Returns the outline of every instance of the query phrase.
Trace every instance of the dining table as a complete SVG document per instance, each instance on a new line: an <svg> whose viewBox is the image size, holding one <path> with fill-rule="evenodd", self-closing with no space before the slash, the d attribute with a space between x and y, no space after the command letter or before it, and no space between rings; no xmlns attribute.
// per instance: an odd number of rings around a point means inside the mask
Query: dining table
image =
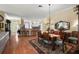
<svg viewBox="0 0 79 59"><path fill-rule="evenodd" d="M55 37L60 39L60 35L53 34L49 34L50 39L51 38L54 38Z"/></svg>

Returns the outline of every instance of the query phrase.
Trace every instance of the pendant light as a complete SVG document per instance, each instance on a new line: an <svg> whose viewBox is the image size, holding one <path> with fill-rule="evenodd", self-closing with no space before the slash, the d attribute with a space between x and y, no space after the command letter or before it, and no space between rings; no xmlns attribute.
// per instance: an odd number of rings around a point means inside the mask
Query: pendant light
<svg viewBox="0 0 79 59"><path fill-rule="evenodd" d="M50 8L51 4L49 4L49 30L50 32L51 21L50 12Z"/></svg>
<svg viewBox="0 0 79 59"><path fill-rule="evenodd" d="M78 4L75 8L75 11L77 11L78 19L78 26L77 24L78 28L78 47L79 45L79 6Z"/></svg>

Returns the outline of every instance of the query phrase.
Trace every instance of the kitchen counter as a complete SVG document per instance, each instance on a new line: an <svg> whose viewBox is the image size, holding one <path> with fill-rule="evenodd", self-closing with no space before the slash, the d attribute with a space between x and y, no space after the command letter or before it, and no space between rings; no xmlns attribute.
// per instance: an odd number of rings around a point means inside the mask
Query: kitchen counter
<svg viewBox="0 0 79 59"><path fill-rule="evenodd" d="M0 32L0 52L1 54L4 49L7 42L9 38L9 32Z"/></svg>

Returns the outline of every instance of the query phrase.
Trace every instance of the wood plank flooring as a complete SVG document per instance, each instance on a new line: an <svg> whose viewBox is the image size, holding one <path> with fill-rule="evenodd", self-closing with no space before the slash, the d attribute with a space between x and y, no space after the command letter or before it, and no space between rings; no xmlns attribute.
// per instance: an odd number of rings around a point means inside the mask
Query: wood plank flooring
<svg viewBox="0 0 79 59"><path fill-rule="evenodd" d="M5 48L3 52L3 54L37 54L38 53L34 48L29 42L29 40L36 39L37 37L36 36L30 37L19 37L16 35L12 35L8 42L7 43Z"/></svg>

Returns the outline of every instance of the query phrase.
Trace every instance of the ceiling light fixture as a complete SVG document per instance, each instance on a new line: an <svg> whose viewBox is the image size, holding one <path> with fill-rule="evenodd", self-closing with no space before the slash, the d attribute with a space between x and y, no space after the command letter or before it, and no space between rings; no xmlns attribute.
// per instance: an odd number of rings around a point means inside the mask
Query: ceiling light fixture
<svg viewBox="0 0 79 59"><path fill-rule="evenodd" d="M50 12L50 8L51 4L49 4L49 30L50 32L51 21Z"/></svg>
<svg viewBox="0 0 79 59"><path fill-rule="evenodd" d="M40 7L42 7L42 5L37 6Z"/></svg>

